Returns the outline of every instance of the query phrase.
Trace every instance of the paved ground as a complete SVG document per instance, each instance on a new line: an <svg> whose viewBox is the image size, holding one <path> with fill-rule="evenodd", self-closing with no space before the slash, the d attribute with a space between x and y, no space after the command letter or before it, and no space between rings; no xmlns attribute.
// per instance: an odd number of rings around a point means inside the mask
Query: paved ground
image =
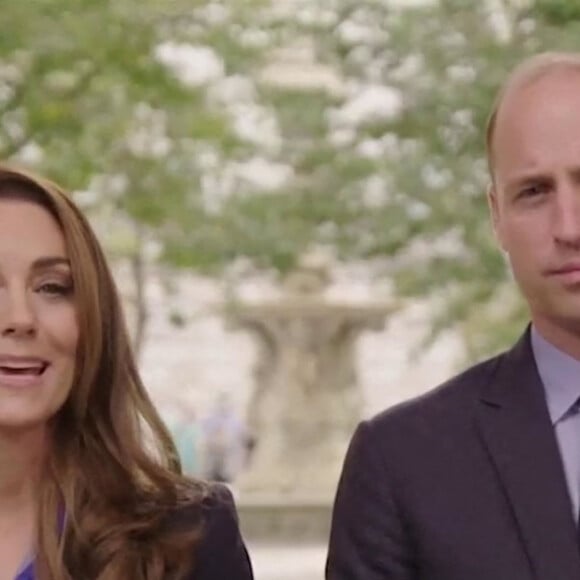
<svg viewBox="0 0 580 580"><path fill-rule="evenodd" d="M306 545L298 546L267 544L248 544L254 569L255 580L323 580L324 563L326 555L326 545Z"/></svg>

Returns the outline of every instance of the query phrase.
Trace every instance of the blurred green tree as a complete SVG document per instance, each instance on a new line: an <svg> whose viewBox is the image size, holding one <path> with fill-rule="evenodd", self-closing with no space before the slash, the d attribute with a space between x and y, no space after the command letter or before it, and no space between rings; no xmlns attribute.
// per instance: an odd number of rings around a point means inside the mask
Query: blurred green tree
<svg viewBox="0 0 580 580"><path fill-rule="evenodd" d="M0 156L33 165L74 189L79 202L88 208L114 255L128 256L135 285L136 345L143 341L147 312L143 289L151 260L217 275L241 258L261 269L288 270L301 253L314 246L330 246L342 260L366 260L378 275L393 279L401 295L434 297L436 306L431 338L452 325L463 331L470 358L497 350L519 334L527 314L514 289L503 257L497 250L488 223L485 195L488 179L483 149L483 131L493 96L511 66L524 56L546 48L575 48L580 4L567 0L444 0L409 4L372 0L170 0L90 0L70 3L63 0L11 3L0 18Z"/></svg>
<svg viewBox="0 0 580 580"><path fill-rule="evenodd" d="M217 5L188 0L160 3L153 0L91 0L70 3L59 0L42 0L32 3L12 3L4 7L0 25L0 157L39 169L75 191L78 201L87 208L101 231L111 253L129 259L135 285L135 342L138 349L143 339L147 315L143 287L145 283L148 247L158 248L170 260L181 226L190 230L192 225L203 222L208 209L202 161L210 152L217 160L247 155L247 147L235 134L223 110L208 99L207 82L259 61L259 50L238 44L233 24L242 26L256 0L239 0L237 7L222 14ZM194 255L187 265L197 264Z"/></svg>
<svg viewBox="0 0 580 580"><path fill-rule="evenodd" d="M288 265L305 246L313 244L331 245L344 260L365 260L375 264L377 273L393 279L401 295L434 299L432 327L426 343L451 326L462 331L470 360L490 354L510 344L521 332L528 314L513 284L504 256L498 251L489 223L486 195L489 179L484 153L485 126L493 99L508 70L524 57L542 50L575 49L580 3L554 0L479 2L471 0L441 0L404 7L404 3L347 0L325 2L294 2L294 13L288 17L285 40L297 52L307 53L312 73L323 81L294 89L294 96L283 83L267 83L261 95L276 109L283 132L283 158L292 160L295 178L273 199L256 196L239 201L236 216L252 213L274 216L267 257Z"/></svg>

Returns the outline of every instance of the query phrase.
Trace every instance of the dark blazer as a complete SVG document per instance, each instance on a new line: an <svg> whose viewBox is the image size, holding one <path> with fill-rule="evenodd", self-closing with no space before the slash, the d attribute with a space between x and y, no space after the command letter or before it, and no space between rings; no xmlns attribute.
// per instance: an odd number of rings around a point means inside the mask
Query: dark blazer
<svg viewBox="0 0 580 580"><path fill-rule="evenodd" d="M237 515L232 494L224 485L216 485L201 504L201 516L203 523L203 534L201 542L196 553L195 566L187 577L187 580L254 580L250 560L239 530ZM185 512L185 518L183 513L178 516L182 525L186 523L183 519L189 519L192 514ZM194 519L199 515L197 507Z"/></svg>
<svg viewBox="0 0 580 580"><path fill-rule="evenodd" d="M360 424L349 447L335 502L326 572L327 580L580 580L580 547L558 446L545 401L544 391L532 354L529 330L512 350L476 366L420 398L404 403Z"/></svg>

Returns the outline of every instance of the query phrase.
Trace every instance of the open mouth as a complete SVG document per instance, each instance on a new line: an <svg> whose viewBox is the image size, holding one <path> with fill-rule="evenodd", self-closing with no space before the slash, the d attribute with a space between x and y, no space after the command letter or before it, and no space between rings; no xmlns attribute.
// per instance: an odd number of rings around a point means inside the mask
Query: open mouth
<svg viewBox="0 0 580 580"><path fill-rule="evenodd" d="M37 365L20 366L12 365L0 365L0 374L7 376L41 376L45 372L49 365L48 363L41 363Z"/></svg>

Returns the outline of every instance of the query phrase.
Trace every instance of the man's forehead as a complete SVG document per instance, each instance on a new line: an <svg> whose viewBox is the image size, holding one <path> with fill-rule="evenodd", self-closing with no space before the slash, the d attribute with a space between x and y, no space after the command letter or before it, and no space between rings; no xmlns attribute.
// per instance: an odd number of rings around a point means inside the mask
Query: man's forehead
<svg viewBox="0 0 580 580"><path fill-rule="evenodd" d="M580 72L572 74L555 74L545 75L531 83L516 87L511 93L506 95L498 112L493 140L491 169L494 182L499 186L550 173L556 168L576 168L580 154Z"/></svg>
<svg viewBox="0 0 580 580"><path fill-rule="evenodd" d="M580 111L580 66L578 69L562 68L546 71L538 76L515 79L513 83L506 88L497 112L497 125L506 114L521 110L526 104L536 106L548 106L564 97L570 96Z"/></svg>

